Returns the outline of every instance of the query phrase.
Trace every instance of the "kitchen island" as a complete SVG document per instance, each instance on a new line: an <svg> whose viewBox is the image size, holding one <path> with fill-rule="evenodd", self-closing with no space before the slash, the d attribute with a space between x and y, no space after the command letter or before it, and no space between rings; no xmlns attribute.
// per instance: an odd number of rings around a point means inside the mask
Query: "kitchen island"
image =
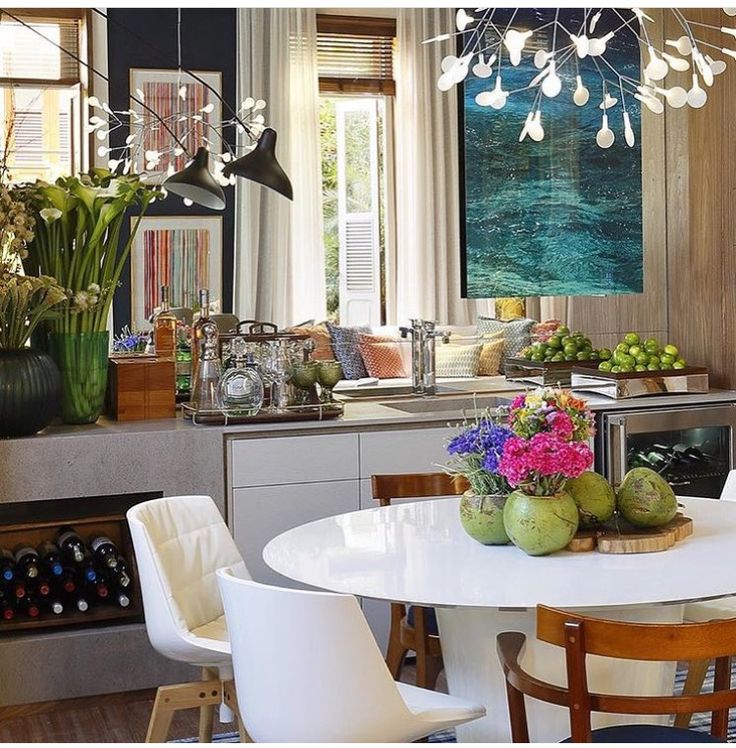
<svg viewBox="0 0 736 748"><path fill-rule="evenodd" d="M160 492L166 495L197 493L210 494L223 512L253 576L261 581L283 583L287 581L265 566L261 556L264 545L279 533L312 520L373 506L369 477L374 473L434 471L445 461L444 443L464 416L473 417L475 403L481 408L522 391L521 386L496 377L455 384L457 391L430 398L372 393L346 399L344 416L336 420L227 426L194 426L182 419L121 423L102 419L95 425L80 427L53 426L36 437L0 441L0 507L22 504L28 517L34 516L33 502L72 497L87 498L91 515L95 512L95 496ZM0 633L0 668L7 675L0 684L0 706L151 687L189 677L186 667L158 657L149 646L142 622L35 633ZM700 395L676 395L619 401L583 394L597 414L641 410L654 413L674 409L736 404L736 391L714 391ZM384 638L388 618L384 602L365 602L365 612L380 642ZM48 663L42 670L28 668L28 661ZM49 669L59 677L48 677Z"/></svg>

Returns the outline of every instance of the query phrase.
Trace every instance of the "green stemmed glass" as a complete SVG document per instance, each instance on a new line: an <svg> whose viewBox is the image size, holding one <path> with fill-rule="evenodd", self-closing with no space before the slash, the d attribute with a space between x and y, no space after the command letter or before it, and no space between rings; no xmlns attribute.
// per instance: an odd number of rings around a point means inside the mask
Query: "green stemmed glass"
<svg viewBox="0 0 736 748"><path fill-rule="evenodd" d="M333 402L332 391L335 385L342 379L343 375L341 364L335 360L321 360L317 362L318 366L318 381L322 388L321 397L323 403L329 403Z"/></svg>
<svg viewBox="0 0 736 748"><path fill-rule="evenodd" d="M314 361L293 364L291 371L291 381L299 391L300 400L300 404L307 404L309 399L309 392L317 382L319 373L318 362Z"/></svg>

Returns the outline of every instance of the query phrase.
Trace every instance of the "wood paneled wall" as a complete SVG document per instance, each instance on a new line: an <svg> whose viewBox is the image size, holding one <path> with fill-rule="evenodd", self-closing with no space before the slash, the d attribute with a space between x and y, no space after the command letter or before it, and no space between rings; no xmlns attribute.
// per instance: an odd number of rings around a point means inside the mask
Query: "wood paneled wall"
<svg viewBox="0 0 736 748"><path fill-rule="evenodd" d="M667 177L668 302L670 337L679 344L691 362L706 364L711 370L711 381L714 386L736 388L736 220L736 63L726 57L728 68L708 90L708 101L702 109L669 110L666 125ZM726 24L721 9L703 8L687 10L688 19L720 26ZM719 45L721 33L696 27L697 38ZM674 18L670 17L666 31L670 39L682 33ZM718 58L723 57L711 48L703 48L703 52ZM689 88L692 82L683 74L682 85Z"/></svg>

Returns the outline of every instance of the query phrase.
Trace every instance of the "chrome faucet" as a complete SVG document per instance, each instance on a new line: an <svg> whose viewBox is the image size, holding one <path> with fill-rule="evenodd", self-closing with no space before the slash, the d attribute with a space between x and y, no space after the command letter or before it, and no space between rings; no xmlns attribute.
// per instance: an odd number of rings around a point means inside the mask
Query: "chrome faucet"
<svg viewBox="0 0 736 748"><path fill-rule="evenodd" d="M428 396L436 395L436 374L435 357L436 337L444 337L444 334L436 332L436 322L418 319L411 319L411 327L400 327L401 338L412 337L412 393Z"/></svg>

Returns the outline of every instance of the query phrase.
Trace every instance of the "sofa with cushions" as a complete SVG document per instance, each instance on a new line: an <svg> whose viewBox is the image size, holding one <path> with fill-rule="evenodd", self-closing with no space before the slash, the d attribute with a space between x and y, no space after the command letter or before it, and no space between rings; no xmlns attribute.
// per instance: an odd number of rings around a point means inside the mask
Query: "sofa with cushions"
<svg viewBox="0 0 736 748"><path fill-rule="evenodd" d="M302 324L290 330L310 335L315 343L314 359L337 359L342 365L345 380L378 379L406 379L411 377L411 338L402 339L398 327L391 326L371 327L347 327L326 322ZM503 358L517 355L533 341L537 321L525 318L505 321L480 316L475 326L437 326L444 337L438 337L436 348L436 371L438 379L471 378L481 376L497 376L503 373Z"/></svg>

